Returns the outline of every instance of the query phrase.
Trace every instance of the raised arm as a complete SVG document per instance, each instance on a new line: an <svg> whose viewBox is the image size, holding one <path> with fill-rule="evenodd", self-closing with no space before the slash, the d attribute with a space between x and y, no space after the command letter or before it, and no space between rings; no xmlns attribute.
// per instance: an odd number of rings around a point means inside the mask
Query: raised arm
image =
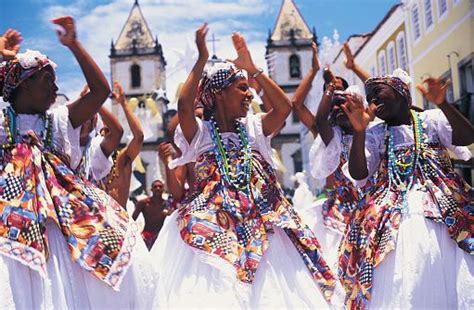
<svg viewBox="0 0 474 310"><path fill-rule="evenodd" d="M346 58L344 62L346 67L350 70L351 70L360 78L363 83L369 78L370 78L370 74L364 69L354 62L354 57L347 42L343 44L343 50L345 54Z"/></svg>
<svg viewBox="0 0 474 310"><path fill-rule="evenodd" d="M0 56L4 58L2 59L9 60L15 58L16 55L20 47L20 44L23 39L21 33L13 29L9 29L1 36L0 37Z"/></svg>
<svg viewBox="0 0 474 310"><path fill-rule="evenodd" d="M260 70L253 62L251 56L244 38L240 33L232 33L232 40L238 56L233 62L237 67L246 70L250 76L254 77L263 89L266 97L267 95L272 107L273 108L262 116L262 122L263 132L265 136L269 136L281 127L291 111L291 104L285 93L283 91L276 83L263 73Z"/></svg>
<svg viewBox="0 0 474 310"><path fill-rule="evenodd" d="M99 113L104 123L110 131L104 136L103 142L102 140L101 144L101 148L105 156L109 157L118 147L123 134L123 128L117 118L108 110L104 107L100 107Z"/></svg>
<svg viewBox="0 0 474 310"><path fill-rule="evenodd" d="M206 44L206 35L208 31L207 22L196 30L196 44L199 52L199 56L197 61L185 82L181 90L177 105L178 105L178 112L180 125L184 136L190 144L195 135L198 128L197 122L195 118L194 104L197 94L199 82L203 71L209 56L209 53Z"/></svg>
<svg viewBox="0 0 474 310"><path fill-rule="evenodd" d="M76 30L73 18L68 16L53 19L52 22L62 27L64 31L57 31L60 42L71 50L79 64L89 87L90 92L83 97L68 105L69 113L69 118L73 127L77 128L96 114L110 93L110 89L107 80L98 66L76 38Z"/></svg>
<svg viewBox="0 0 474 310"><path fill-rule="evenodd" d="M143 211L144 205L145 204L143 200L137 202L133 213L132 216L133 220L137 221L136 220L142 211Z"/></svg>
<svg viewBox="0 0 474 310"><path fill-rule="evenodd" d="M122 154L127 157L127 162L131 162L137 157L141 150L144 137L144 133L139 121L133 112L128 105L124 93L122 86L116 81L113 82L114 88L112 95L117 102L122 108L133 136L132 139L126 147Z"/></svg>
<svg viewBox="0 0 474 310"><path fill-rule="evenodd" d="M320 68L318 57L318 52L316 43L313 42L312 45L313 54L312 55L312 67L306 76L300 84L297 89L292 99L293 111L298 117L301 121L312 133L315 138L318 133L316 126L315 117L311 112L305 105L304 102L311 88L312 83L316 75Z"/></svg>
<svg viewBox="0 0 474 310"><path fill-rule="evenodd" d="M184 188L186 173L186 166L180 166L172 170L167 166L172 159L173 151L173 147L171 143L165 143L160 144L158 148L158 153L161 160L164 163L166 172L166 180L168 189L175 199L180 200L184 197L185 190Z"/></svg>
<svg viewBox="0 0 474 310"><path fill-rule="evenodd" d="M331 112L331 102L335 88L334 84L332 82L328 84L324 92L322 97L315 117L316 127L320 135L323 142L327 145L330 143L334 135L334 131L329 121L329 117ZM336 79L329 68L325 68L324 71L325 81L333 81Z"/></svg>
<svg viewBox="0 0 474 310"><path fill-rule="evenodd" d="M438 79L430 77L423 80L423 84L427 84L427 88L420 84L417 85L417 88L428 101L433 103L440 108L442 112L443 112L452 128L452 144L459 146L466 146L474 143L474 127L453 105L448 103L446 99L446 93L449 85L449 81L445 81L439 77Z"/></svg>
<svg viewBox="0 0 474 310"><path fill-rule="evenodd" d="M362 180L368 177L367 161L365 151L365 132L371 118L370 113L365 108L362 101L355 96L347 95L346 103L341 106L352 125L353 129L353 139L349 157L349 174L356 180Z"/></svg>

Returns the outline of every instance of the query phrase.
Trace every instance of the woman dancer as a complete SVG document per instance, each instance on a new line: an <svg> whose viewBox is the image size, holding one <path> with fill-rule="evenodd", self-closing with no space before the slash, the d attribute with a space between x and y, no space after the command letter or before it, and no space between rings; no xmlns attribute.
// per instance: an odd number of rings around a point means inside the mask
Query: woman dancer
<svg viewBox="0 0 474 310"><path fill-rule="evenodd" d="M367 100L371 103L369 109L385 122L374 126L370 132L365 133L370 117L361 105L350 102L342 107L352 123L354 134L348 165L348 171L356 184L364 184L366 179L377 172L375 184L354 214L341 244L339 262L341 279L347 292L347 307L362 308L368 303L372 308L472 308L473 272L473 258L468 255L473 253L473 220L471 187L453 170L447 148L463 160L469 160L471 155L467 148L460 147L474 142L474 128L445 98L447 83L439 79L427 78L428 90L421 87L426 98L440 108L419 113L410 109L411 97L408 86L409 76L398 68L392 76L375 77L365 81Z"/></svg>
<svg viewBox="0 0 474 310"><path fill-rule="evenodd" d="M155 245L162 255L156 262L159 267L159 301L166 301L168 307L186 306L201 307L326 307L337 281L320 254L318 242L308 227L302 224L299 217L285 198L271 167L271 150L269 136L280 127L291 110L291 106L283 91L254 65L244 39L240 34L235 33L231 36L238 56L234 61L214 64L205 71L201 78L208 56L205 38L208 29L205 23L196 31L196 42L199 52L199 58L182 89L178 104L179 121L182 135L176 133L175 140L184 155L177 160L182 164L195 160L196 181L190 197L172 217L178 224L165 226L160 234L160 242ZM247 79L241 68L257 79L274 107L269 113L248 115L251 96ZM204 107L204 122L194 116L194 104L196 97ZM318 285L322 295L317 292Z"/></svg>
<svg viewBox="0 0 474 310"><path fill-rule="evenodd" d="M100 190L76 176L71 168L80 161L79 131L81 125L95 114L109 94L108 83L101 71L76 38L74 22L71 17L60 17L52 21L65 30L58 33L61 43L71 50L79 63L89 86L90 92L73 103L53 111L47 111L56 99L55 64L39 52L31 51L21 54L0 67L0 87L3 99L11 104L0 115L0 211L0 289L2 296L0 303L1 309L92 308L115 307L146 307L150 298L148 289L153 289L153 274L147 265L141 265L136 260L131 267L132 252L138 235L134 226L128 220L128 216L117 203Z"/></svg>

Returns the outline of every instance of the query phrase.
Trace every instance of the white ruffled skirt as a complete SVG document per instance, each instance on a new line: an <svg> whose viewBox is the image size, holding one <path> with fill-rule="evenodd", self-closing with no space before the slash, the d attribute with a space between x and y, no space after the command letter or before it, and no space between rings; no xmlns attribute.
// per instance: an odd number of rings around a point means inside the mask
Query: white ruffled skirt
<svg viewBox="0 0 474 310"><path fill-rule="evenodd" d="M107 309L150 309L151 303L153 299L152 295L156 289L156 274L153 269L148 251L142 239L138 237L132 263L124 278L119 291L114 290L72 261L64 237L58 227L53 222L48 222L47 229L50 254L47 264L48 279L43 278L35 271L17 261L0 254L0 309Z"/></svg>
<svg viewBox="0 0 474 310"><path fill-rule="evenodd" d="M323 255L331 269L335 272L337 271L338 250L342 235L324 225L322 210L323 205L326 199L320 199L305 207L299 207L299 214L305 224L306 223L315 234L321 246Z"/></svg>
<svg viewBox="0 0 474 310"><path fill-rule="evenodd" d="M151 252L154 262L158 269L159 277L154 308L189 308L198 309L202 308L277 309L281 308L302 309L321 309L330 307L324 299L297 251L284 232L280 228L275 228L275 233L270 235L270 244L258 268L254 283L249 287L236 279L234 268L220 258L212 256L202 251L191 248L181 239L177 224L177 211L167 218Z"/></svg>
<svg viewBox="0 0 474 310"><path fill-rule="evenodd" d="M408 214L403 214L398 233L398 238L395 250L388 254L384 261L374 270L373 289L372 299L369 303L369 309L474 309L474 257L457 247L455 241L450 238L446 226L442 223L437 223L424 217L420 192L411 190L408 197Z"/></svg>

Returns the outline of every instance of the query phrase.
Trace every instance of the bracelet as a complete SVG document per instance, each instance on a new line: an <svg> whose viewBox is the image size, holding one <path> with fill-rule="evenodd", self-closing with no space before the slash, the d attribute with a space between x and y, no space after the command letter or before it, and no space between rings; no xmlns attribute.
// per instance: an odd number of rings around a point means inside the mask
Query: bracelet
<svg viewBox="0 0 474 310"><path fill-rule="evenodd" d="M252 78L254 79L258 77L258 76L264 72L263 68L259 68L257 72L251 75Z"/></svg>

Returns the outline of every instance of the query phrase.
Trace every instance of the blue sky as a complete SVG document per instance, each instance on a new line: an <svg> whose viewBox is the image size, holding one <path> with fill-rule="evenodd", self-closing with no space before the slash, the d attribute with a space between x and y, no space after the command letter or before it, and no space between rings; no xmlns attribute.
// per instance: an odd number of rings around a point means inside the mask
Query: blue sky
<svg viewBox="0 0 474 310"><path fill-rule="evenodd" d="M84 83L79 67L68 50L57 41L53 26L48 22L51 17L62 15L73 15L76 19L80 39L108 77L110 72L108 56L111 38L116 39L126 19L134 1L129 0L1 0L0 21L0 32L14 27L23 33L24 41L22 48L38 49L46 54L59 65L58 71L60 91L73 98L77 95ZM222 58L233 58L233 52L229 37L232 31L241 31L247 38L255 62L264 66L265 43L269 29L273 28L282 0L139 0L140 5L154 35L158 35L159 41L163 46L168 72L167 83L168 95L172 100L176 85L185 78L186 73L178 65L179 55L177 51L183 51L188 43L193 49L193 34L196 27L205 20L209 22L211 30L220 40L217 45L217 54ZM310 27L314 27L321 42L323 36L331 37L334 29L338 29L341 43L351 34L370 32L384 16L393 5L399 2L394 0L294 0Z"/></svg>

